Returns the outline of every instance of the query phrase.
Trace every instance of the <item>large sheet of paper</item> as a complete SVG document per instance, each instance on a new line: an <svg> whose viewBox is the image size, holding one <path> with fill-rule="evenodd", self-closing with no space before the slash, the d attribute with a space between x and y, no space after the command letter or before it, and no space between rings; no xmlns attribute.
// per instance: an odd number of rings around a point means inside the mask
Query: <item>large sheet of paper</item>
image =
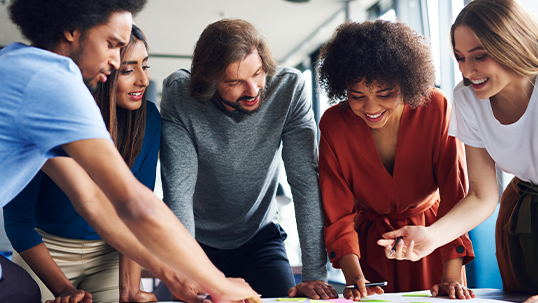
<svg viewBox="0 0 538 303"><path fill-rule="evenodd" d="M436 297L432 297L429 291L420 291L416 292L392 293L387 293L380 295L374 295L362 298L360 302L378 303L381 302L388 303L392 302L397 303L447 303L450 299L446 296ZM340 298L327 300L317 300L302 298L277 298L263 299L264 303L282 303L286 302L288 303L292 302L309 303L352 303L355 301L344 299L340 294ZM452 300L453 303L466 303L464 302L473 303L490 303L509 302L507 301L502 301L477 297L470 300Z"/></svg>
<svg viewBox="0 0 538 303"><path fill-rule="evenodd" d="M450 299L446 296L436 297L432 297L429 291L420 291L416 292L388 293L380 295L374 295L362 298L359 302L378 303L388 303L392 302L397 303L491 303L510 302L508 301L504 301L477 297L469 300L462 300ZM262 298L263 303L353 303L355 301L344 299L340 293L340 298L327 300L317 300L305 298L290 298L286 297L280 298ZM176 302L168 301L160 303L178 303Z"/></svg>

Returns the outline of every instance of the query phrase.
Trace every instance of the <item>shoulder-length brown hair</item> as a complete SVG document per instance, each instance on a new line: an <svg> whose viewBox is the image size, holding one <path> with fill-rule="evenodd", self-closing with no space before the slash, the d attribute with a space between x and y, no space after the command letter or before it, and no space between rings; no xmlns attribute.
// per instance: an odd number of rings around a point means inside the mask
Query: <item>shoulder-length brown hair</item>
<svg viewBox="0 0 538 303"><path fill-rule="evenodd" d="M191 68L191 77L189 85L190 95L202 103L208 100L217 92L217 84L226 78L226 70L229 65L233 63L244 59L256 49L261 58L264 71L269 75L273 75L276 72L277 64L274 59L269 45L267 41L252 24L244 20L236 19L224 19L208 25L202 33L195 46Z"/></svg>
<svg viewBox="0 0 538 303"><path fill-rule="evenodd" d="M538 17L514 0L474 0L465 6L459 14L451 28L450 34L453 52L456 58L454 33L457 27L464 26L470 28L483 47L497 62L520 75L530 79L538 74ZM464 85L471 85L470 81L464 78Z"/></svg>
<svg viewBox="0 0 538 303"><path fill-rule="evenodd" d="M146 122L146 104L147 90L145 90L142 100L142 104L140 108L136 110L128 110L118 106L116 100L116 93L119 74L119 70L113 70L106 83L100 83L94 95L96 102L100 109L106 126L110 133L111 137L127 165L131 167L142 148ZM147 50L147 43L144 34L137 26L133 24L130 40L129 44L120 50L120 61L122 62L130 56L137 42L142 42Z"/></svg>

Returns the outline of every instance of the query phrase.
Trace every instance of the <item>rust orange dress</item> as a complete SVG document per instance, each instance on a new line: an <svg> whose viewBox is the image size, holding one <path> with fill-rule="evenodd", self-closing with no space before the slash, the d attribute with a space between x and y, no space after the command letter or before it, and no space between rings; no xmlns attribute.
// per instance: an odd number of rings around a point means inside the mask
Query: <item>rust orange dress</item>
<svg viewBox="0 0 538 303"><path fill-rule="evenodd" d="M465 264L474 259L472 245L467 234L439 248L429 255L416 262L390 260L386 258L384 249L376 243L383 233L409 225L429 226L439 217L448 212L466 193L467 184L465 156L463 146L458 140L447 135L450 113L450 107L443 93L436 88L427 105L413 110L406 104L401 118L393 174L388 173L380 159L370 129L363 119L353 113L346 101L330 108L325 112L320 122L321 133L319 155L320 186L325 214L325 241L330 260L335 268L339 268L339 259L346 254L357 254L365 278L373 282L388 281L388 285L382 288L387 292L424 290L441 281L444 261L463 256Z"/></svg>

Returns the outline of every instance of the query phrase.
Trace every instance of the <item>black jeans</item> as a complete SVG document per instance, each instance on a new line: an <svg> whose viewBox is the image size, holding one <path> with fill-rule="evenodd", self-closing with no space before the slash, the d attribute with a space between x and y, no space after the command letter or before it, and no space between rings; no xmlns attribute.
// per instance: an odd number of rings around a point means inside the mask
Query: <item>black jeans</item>
<svg viewBox="0 0 538 303"><path fill-rule="evenodd" d="M2 277L0 280L0 302L5 303L41 303L41 295L40 290L37 284L28 273L24 269L8 260L5 256L0 255L0 264L2 271Z"/></svg>
<svg viewBox="0 0 538 303"><path fill-rule="evenodd" d="M295 285L295 281L283 243L287 236L285 232L278 224L270 223L259 231L253 238L238 248L227 250L219 249L200 244L214 265L228 277L239 277L245 279L253 289L265 298L272 297L287 297L287 290Z"/></svg>

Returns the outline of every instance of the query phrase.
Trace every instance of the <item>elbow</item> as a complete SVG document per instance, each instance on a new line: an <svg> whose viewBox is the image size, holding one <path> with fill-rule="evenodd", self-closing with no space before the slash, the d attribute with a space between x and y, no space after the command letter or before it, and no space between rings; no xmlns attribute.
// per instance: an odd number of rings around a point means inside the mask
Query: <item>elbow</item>
<svg viewBox="0 0 538 303"><path fill-rule="evenodd" d="M138 223L142 221L150 221L154 220L155 209L154 204L157 199L151 191L144 187L141 191L133 190L128 191L122 196L117 198L113 203L119 217L128 225L131 225L128 223Z"/></svg>
<svg viewBox="0 0 538 303"><path fill-rule="evenodd" d="M498 190L491 190L487 191L470 191L468 195L469 196L474 196L475 199L482 205L481 207L486 214L487 212L488 217L492 215L494 212L499 202L499 195Z"/></svg>

